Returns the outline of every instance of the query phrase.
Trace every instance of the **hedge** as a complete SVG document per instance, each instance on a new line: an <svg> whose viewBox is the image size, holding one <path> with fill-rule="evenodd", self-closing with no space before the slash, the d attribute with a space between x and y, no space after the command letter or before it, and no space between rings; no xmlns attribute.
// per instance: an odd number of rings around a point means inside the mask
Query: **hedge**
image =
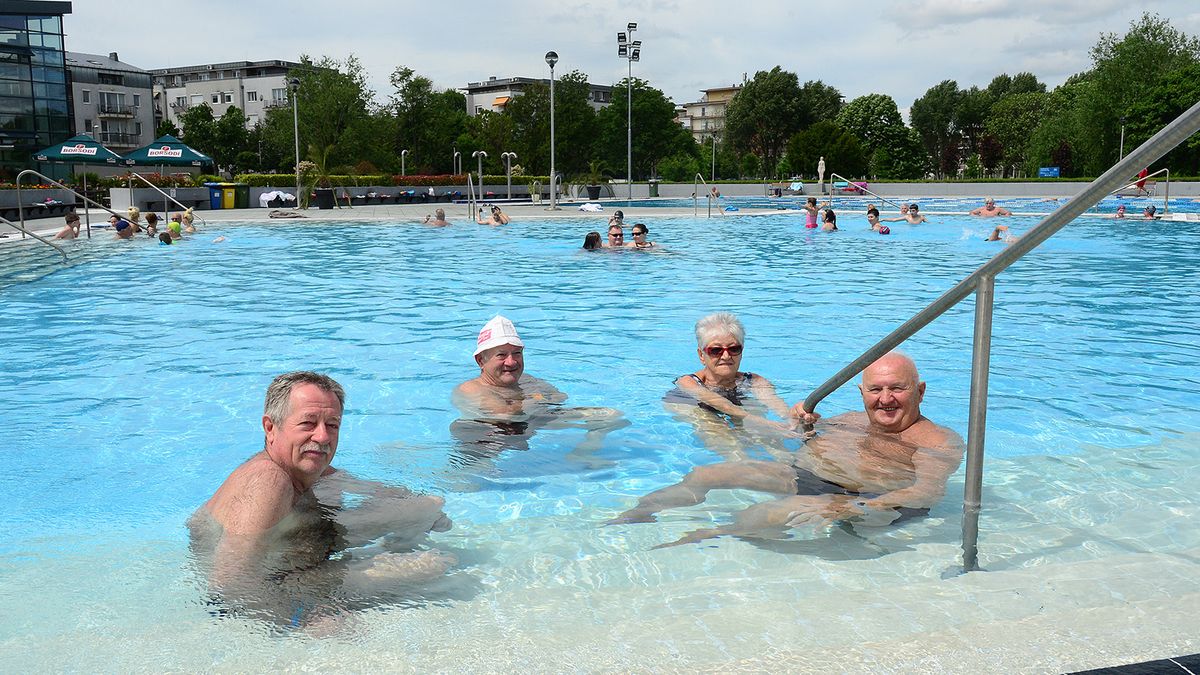
<svg viewBox="0 0 1200 675"><path fill-rule="evenodd" d="M329 179L333 187L379 186L389 185L402 186L461 186L467 183L467 174L415 175L345 175L330 175ZM234 182L243 183L256 187L284 187L295 186L295 174L240 174L234 177ZM548 184L549 176L512 176L512 182L517 185L527 185L536 179L544 185ZM484 180L485 184L505 184L507 178L503 175L485 175Z"/></svg>

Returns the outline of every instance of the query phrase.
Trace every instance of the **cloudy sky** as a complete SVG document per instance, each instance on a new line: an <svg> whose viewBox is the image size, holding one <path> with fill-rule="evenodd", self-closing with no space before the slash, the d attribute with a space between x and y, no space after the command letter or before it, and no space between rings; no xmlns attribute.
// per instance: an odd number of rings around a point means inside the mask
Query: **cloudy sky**
<svg viewBox="0 0 1200 675"><path fill-rule="evenodd" d="M581 69L593 83L611 84L625 77L629 64L616 56L616 32L632 21L639 23L635 38L643 40L642 61L633 65L634 75L649 81L678 103L699 100L701 89L732 84L776 65L797 73L801 81L819 79L838 88L849 99L869 93L889 94L905 112L914 100L943 79L955 79L960 87L985 86L998 73L1032 72L1052 87L1089 66L1088 50L1103 32L1122 34L1143 11L1157 13L1190 35L1200 35L1200 3L1190 0L955 0L800 2L795 0L655 1L494 0L488 3L445 0L438 2L293 0L283 3L213 0L164 3L160 0L75 0L64 26L68 51L106 54L116 50L122 61L144 69L244 60L296 60L302 54L342 59L353 53L363 63L378 100L385 101L390 91L388 76L397 66L406 65L443 88L458 88L491 76L546 77L545 52L552 49L560 55L557 74Z"/></svg>

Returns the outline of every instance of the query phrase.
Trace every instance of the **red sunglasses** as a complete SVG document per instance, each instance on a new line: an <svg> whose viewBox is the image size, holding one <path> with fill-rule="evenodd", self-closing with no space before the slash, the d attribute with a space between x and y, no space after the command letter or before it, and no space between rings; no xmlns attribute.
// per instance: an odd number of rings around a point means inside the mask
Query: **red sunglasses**
<svg viewBox="0 0 1200 675"><path fill-rule="evenodd" d="M717 346L713 346L705 347L703 350L710 358L718 358L726 351L732 356L738 356L742 354L743 350L743 346L739 344L735 344L727 347Z"/></svg>

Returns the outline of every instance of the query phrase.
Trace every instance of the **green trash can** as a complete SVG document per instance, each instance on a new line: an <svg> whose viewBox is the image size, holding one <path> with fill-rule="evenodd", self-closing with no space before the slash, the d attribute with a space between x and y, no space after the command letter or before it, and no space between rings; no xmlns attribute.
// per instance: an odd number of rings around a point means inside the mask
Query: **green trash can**
<svg viewBox="0 0 1200 675"><path fill-rule="evenodd" d="M249 208L249 200L250 186L247 184L234 184L234 201L235 205L234 208L242 209Z"/></svg>
<svg viewBox="0 0 1200 675"><path fill-rule="evenodd" d="M660 181L652 179L648 181L649 191L649 198L655 198L659 197L659 183Z"/></svg>

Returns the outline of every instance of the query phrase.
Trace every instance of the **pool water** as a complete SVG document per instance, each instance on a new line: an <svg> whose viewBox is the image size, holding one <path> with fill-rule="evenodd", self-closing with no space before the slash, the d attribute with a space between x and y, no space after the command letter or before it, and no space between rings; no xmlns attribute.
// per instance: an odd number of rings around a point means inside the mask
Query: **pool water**
<svg viewBox="0 0 1200 675"><path fill-rule="evenodd" d="M863 213L872 203L886 215L898 211L897 204L918 203L923 213L965 213L983 205L981 197L888 196L886 201L871 195L834 195L832 206L839 215L846 213ZM807 197L802 195L785 195L781 197L755 196L723 196L713 205L715 210L731 207L744 209L800 210L806 202ZM1127 211L1126 219L1139 219L1145 208L1153 205L1161 216L1164 208L1164 197L1125 197L1109 196L1089 209L1085 213L1113 217L1119 204L1125 204ZM996 203L999 207L1011 210L1016 216L1051 213L1068 199L1016 197L996 197ZM707 201L702 193L699 199L685 198L636 199L631 201L604 201L605 206L612 208L647 207L689 209L695 206L702 212L707 212ZM1170 213L1200 213L1200 200L1193 198L1171 198ZM822 196L819 201L826 201L829 196Z"/></svg>
<svg viewBox="0 0 1200 675"><path fill-rule="evenodd" d="M746 665L780 668L800 656L965 630L983 620L1021 626L1041 610L1111 612L1114 594L1144 603L1196 597L1199 499L1189 487L1200 475L1200 426L1193 395L1200 378L1200 273L1193 259L1200 224L1077 220L997 280L980 559L988 574L942 579L958 563L962 470L930 517L864 534L836 528L779 541L726 539L662 550L651 548L769 497L745 491L716 491L705 505L665 512L658 523L601 527L640 495L680 479L691 467L721 460L659 403L675 376L697 369L692 325L712 310L736 311L748 329L743 368L769 377L789 404L802 399L821 381L999 250L984 221L949 217L880 237L856 217L842 217L840 233L805 231L801 217L778 216L648 220L661 252L580 252L583 234L601 221L519 221L502 230L466 225L434 230L406 224L310 223L219 225L177 247L102 240L66 242L74 264L58 268L22 250L0 272L0 333L5 345L0 381L9 458L0 554L0 663L13 670L344 668L422 670L616 670ZM412 602L380 603L321 635L214 616L189 558L184 522L239 462L261 447L262 394L273 375L300 368L327 372L344 384L349 398L336 464L356 474L443 495L455 528L432 539L460 559L454 572ZM498 311L514 320L526 344L526 370L570 394L570 405L619 408L632 423L584 453L579 430L541 430L523 448L486 461L464 462L452 434L451 388L478 373L471 356L478 328ZM923 413L966 435L972 317L968 300L906 343L928 385ZM861 407L852 385L822 403L825 415ZM1199 630L1177 634L1149 622L1171 649L1189 649ZM1118 575L1073 593L1061 590L1096 572ZM1158 580L1151 588L1135 570L1152 554ZM1043 587L1056 570L1068 570L1053 594ZM1050 660L1051 670L1088 662Z"/></svg>

